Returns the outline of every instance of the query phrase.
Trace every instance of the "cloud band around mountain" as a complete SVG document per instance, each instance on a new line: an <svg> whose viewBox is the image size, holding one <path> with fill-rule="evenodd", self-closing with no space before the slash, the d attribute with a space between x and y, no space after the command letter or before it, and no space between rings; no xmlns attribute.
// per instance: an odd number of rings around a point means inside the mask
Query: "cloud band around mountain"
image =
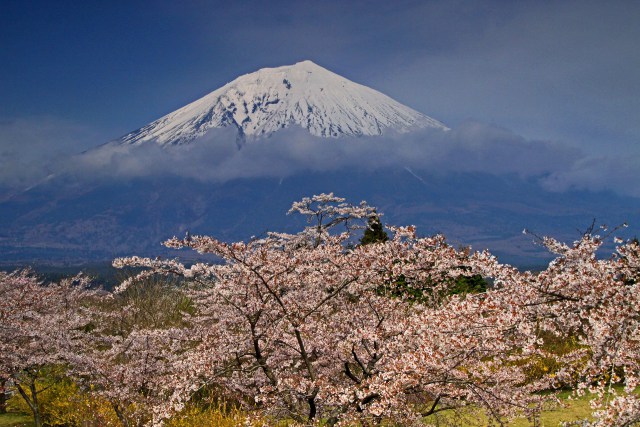
<svg viewBox="0 0 640 427"><path fill-rule="evenodd" d="M592 156L575 147L569 147L558 142L529 140L505 129L476 122L469 122L449 131L425 129L416 132L375 137L325 139L312 136L302 129L292 128L283 130L266 139L246 141L239 150L235 130L228 128L211 130L203 139L191 144L163 148L152 143L135 146L108 144L77 154L79 150L86 148L100 137L85 128L68 122L48 118L44 120L6 120L0 123L0 141L2 149L0 160L0 188L19 191L38 184L51 175L64 176L67 182L99 181L170 175L212 182L224 182L236 179L262 177L285 177L309 171L324 172L346 168L373 171L386 168L409 168L419 174L484 173L496 175L513 175L528 179L535 179L545 188L552 191L583 190L612 190L622 195L640 197L640 190L637 185L640 180L640 157Z"/></svg>
<svg viewBox="0 0 640 427"><path fill-rule="evenodd" d="M152 143L137 146L109 144L77 156L65 168L78 178L113 179L162 175L172 175L205 181L224 182L235 179L262 177L285 177L308 171L323 172L347 168L369 171L390 168L409 168L415 172L439 175L457 173L484 173L496 175L513 175L527 179L537 179L547 190L564 191L571 189L612 190L624 195L640 196L640 192L633 183L640 179L636 159L623 159L587 157L581 150L551 141L538 141L528 140L508 130L475 122L470 122L452 130L424 129L416 132L377 137L324 139L312 136L302 129L286 129L265 139L244 141L239 147L236 132L229 128L210 131L206 136L194 143L164 148Z"/></svg>

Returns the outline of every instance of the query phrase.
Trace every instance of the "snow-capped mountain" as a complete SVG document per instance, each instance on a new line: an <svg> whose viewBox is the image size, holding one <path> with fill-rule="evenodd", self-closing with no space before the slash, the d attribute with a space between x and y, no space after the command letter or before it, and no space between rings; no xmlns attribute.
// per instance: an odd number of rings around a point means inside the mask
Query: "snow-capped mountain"
<svg viewBox="0 0 640 427"><path fill-rule="evenodd" d="M413 129L430 127L448 129L442 123L408 107L375 90L353 82L309 61L303 61L293 65L274 68L266 68L244 75L203 97L121 138L118 143L137 145L150 141L162 145L174 145L186 143L202 136L211 129L231 126L237 128L240 138L268 136L280 129L296 125L308 130L312 135L321 137L360 136L381 135L390 131L404 133Z"/></svg>
<svg viewBox="0 0 640 427"><path fill-rule="evenodd" d="M239 78L208 95L124 137L72 157L54 174L21 192L0 195L0 266L39 262L72 263L134 255L175 257L176 253L162 250L159 243L175 235L195 234L212 235L227 241L247 240L250 236L264 236L266 231L297 232L305 223L284 215L295 199L330 191L355 203L363 199L380 209L387 224L414 224L422 236L442 231L453 244L473 245L477 249L487 248L508 262L535 263L547 254L530 244L530 239L519 232L525 227L571 242L573 230L597 218L612 223L640 224L640 199L583 191L549 192L532 177L492 171L482 172L474 167L488 154L525 158L528 152L484 150L483 144L499 140L464 135L465 128L443 133L444 125L369 88L352 82L307 61L290 66L262 70ZM415 129L435 129L399 137L376 139L376 135L410 132ZM249 141L236 151L236 134ZM333 144L321 139L344 137ZM439 150L451 140L451 151ZM479 147L465 147L465 138ZM276 130L293 128L279 137ZM304 138L307 131L314 138Z"/></svg>

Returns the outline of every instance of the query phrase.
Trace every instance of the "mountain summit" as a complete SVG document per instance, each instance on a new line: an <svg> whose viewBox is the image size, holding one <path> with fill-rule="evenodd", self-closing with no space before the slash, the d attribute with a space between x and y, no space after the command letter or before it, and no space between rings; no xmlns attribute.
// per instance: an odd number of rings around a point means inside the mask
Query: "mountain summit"
<svg viewBox="0 0 640 427"><path fill-rule="evenodd" d="M353 82L307 60L288 66L261 69L253 73L244 75L203 97L121 138L118 143L137 145L150 141L162 145L179 145L201 137L212 128L233 127L237 128L240 138L268 136L278 130L296 125L308 130L312 135L326 138L346 136L376 136L391 131L403 133L414 129L430 127L447 129L442 123L410 108L373 89Z"/></svg>

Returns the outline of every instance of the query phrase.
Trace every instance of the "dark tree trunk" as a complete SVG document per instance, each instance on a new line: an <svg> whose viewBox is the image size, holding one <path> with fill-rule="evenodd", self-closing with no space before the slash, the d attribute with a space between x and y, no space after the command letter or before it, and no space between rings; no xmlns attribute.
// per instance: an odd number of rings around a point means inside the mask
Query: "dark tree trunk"
<svg viewBox="0 0 640 427"><path fill-rule="evenodd" d="M37 391L36 386L35 379L31 379L29 385L29 389L31 396L28 395L24 389L20 384L15 384L18 391L30 408L32 412L34 420L34 427L42 427L42 422L37 396Z"/></svg>
<svg viewBox="0 0 640 427"><path fill-rule="evenodd" d="M122 411L119 405L120 404L112 404L112 405L117 416L121 423L122 423L123 427L129 427L129 423L125 415Z"/></svg>
<svg viewBox="0 0 640 427"><path fill-rule="evenodd" d="M0 382L0 414L4 414L7 413L7 402L6 387L7 379L1 379Z"/></svg>

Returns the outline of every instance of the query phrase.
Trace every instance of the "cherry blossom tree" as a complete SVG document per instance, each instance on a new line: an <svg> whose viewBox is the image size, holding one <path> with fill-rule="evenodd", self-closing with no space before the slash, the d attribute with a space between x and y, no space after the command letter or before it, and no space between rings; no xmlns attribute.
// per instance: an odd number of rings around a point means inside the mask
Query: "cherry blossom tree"
<svg viewBox="0 0 640 427"><path fill-rule="evenodd" d="M475 270L495 279L495 289L487 294L486 301L497 307L503 307L498 313L501 320L512 317L513 331L529 336L530 340L523 340L511 350L531 359L553 358L561 368L538 380L538 386L544 389L571 386L579 396L589 391L598 397L592 401L596 421L592 425L605 426L630 425L640 420L638 397L633 392L638 386L640 352L638 300L639 260L640 249L636 240L619 245L612 258L599 258L597 253L605 239L589 230L578 240L568 245L551 238L539 238L543 245L557 257L541 273L521 272L510 266L500 264L488 254L475 256ZM559 354L549 350L549 341L559 340L574 341L572 352ZM625 385L621 396L614 384ZM475 319L488 319L493 316L485 315Z"/></svg>
<svg viewBox="0 0 640 427"><path fill-rule="evenodd" d="M187 331L190 303L179 291L174 283L147 278L131 284L125 292L106 294L101 303L93 306L93 327L84 334L81 346L71 364L71 373L85 389L109 402L122 425L126 427L156 424L166 418L166 402L170 401L174 374L180 371L177 357L191 341Z"/></svg>
<svg viewBox="0 0 640 427"><path fill-rule="evenodd" d="M80 276L55 283L45 284L38 280L31 272L23 270L10 273L0 272L0 377L10 382L31 409L36 427L42 426L39 396L37 382L46 368L55 365L65 364L74 359L84 328L89 322L90 317L86 307L87 300L95 297L95 292L87 289L88 279Z"/></svg>
<svg viewBox="0 0 640 427"><path fill-rule="evenodd" d="M496 316L488 318L483 326L469 329L476 317L494 313L479 300L474 304L461 298L448 301L448 291L456 278L473 267L468 251L456 251L440 236L418 239L412 227L392 229L395 237L387 242L349 248L349 229L336 235L329 232L337 225L368 218L373 210L365 205L351 206L332 195L320 195L293 204L292 210L308 216L313 224L297 235L271 234L266 239L228 244L210 237L196 236L168 241L169 248L187 247L222 258L223 264L197 264L187 267L176 261L139 258L118 259L114 264L150 268L140 276L154 274L179 275L193 282L191 293L198 311L193 324L198 344L183 354L192 375L185 378L184 391L194 388L194 382L215 383L238 399L249 399L265 412L304 423L325 418L330 424L357 419L373 421L386 417L416 422L447 401L452 409L455 401L486 406L497 417L511 413L503 408L514 407L526 411L531 400L526 392L516 392L515 388L522 380L521 367L505 363L511 349L520 344L523 334L511 337L512 320L499 321ZM419 304L395 291L398 277L403 277L403 284L423 291ZM470 312L461 321L449 307ZM432 409L422 407L429 401Z"/></svg>
<svg viewBox="0 0 640 427"><path fill-rule="evenodd" d="M562 359L563 368L557 374L556 380L574 386L579 395L588 390L599 397L592 402L597 411L595 425L632 425L640 420L640 402L637 395L632 392L639 386L640 370L640 287L640 248L637 241L630 241L620 245L611 258L598 259L597 252L604 242L603 238L597 235L587 234L571 245L566 245L551 239L544 239L544 243L557 257L545 271L536 276L532 284L534 292L528 304L528 315L537 319L540 329L565 337L574 337L580 347ZM624 386L623 394L613 387L616 383Z"/></svg>
<svg viewBox="0 0 640 427"><path fill-rule="evenodd" d="M165 418L164 407L171 397L170 385L175 371L172 362L179 347L180 340L176 338L180 331L155 329L156 330L133 330L125 336L105 334L94 340L91 347L83 349L82 360L75 365L73 375L93 393L109 402L124 427L155 424Z"/></svg>
<svg viewBox="0 0 640 427"><path fill-rule="evenodd" d="M170 248L185 248L217 256L221 262L186 265L176 260L132 257L114 260L115 267L143 267L141 272L122 282L113 294L86 290L86 278L79 277L45 285L28 272L0 273L0 380L10 381L31 408L37 427L41 425L37 381L46 366L61 366L86 389L110 401L123 426L160 425L201 389L214 387L221 394L262 415L293 420L301 424L379 424L386 420L409 425L425 425L436 412L482 411L492 423L502 424L506 418L525 415L535 422L543 404L558 387L572 387L577 395L593 392L594 418L583 425L624 426L640 422L640 400L634 392L640 384L640 246L636 240L621 241L611 258L600 255L605 239L591 229L570 245L544 237L539 240L556 257L542 273L525 272L500 262L489 253L452 248L443 236L417 237L414 227L388 227L391 238L357 246L354 233L377 213L364 202L355 206L332 194L321 194L293 203L290 212L305 215L309 225L299 234L269 233L266 238L230 243L206 236L189 236L164 243ZM478 294L457 294L456 281L461 275L492 278L492 287ZM552 360L555 367L535 376L529 375L542 361ZM558 340L573 343L561 352L552 347Z"/></svg>
<svg viewBox="0 0 640 427"><path fill-rule="evenodd" d="M499 425L508 417L524 415L535 421L544 400L554 396L538 392L571 385L579 395L587 390L594 392L595 425L630 425L640 418L640 403L632 392L638 385L640 357L638 323L639 248L637 242L623 243L612 258L597 258L604 239L590 232L570 246L546 237L540 241L556 256L545 271L536 274L499 263L490 253L453 249L441 235L419 239L413 227L390 227L390 240L355 247L351 239L354 224L362 223L376 211L364 203L354 206L331 194L323 194L294 203L290 212L306 215L310 225L298 234L270 233L267 238L229 244L208 236L190 236L165 242L170 248L187 248L220 257L221 263L185 265L177 261L134 257L116 260L113 265L147 268L137 278L121 283L120 292L137 280L156 275L179 276L189 283L187 291L196 308L189 332L189 346L171 350L171 364L166 376L172 399L164 404L165 415L178 408L200 387L215 384L222 392L260 412L309 424L322 420L331 425L358 420L367 425L389 419L408 425L422 425L435 412L477 409ZM457 277L475 275L493 278L493 288L478 294L452 295ZM532 378L529 373L540 361L553 359L560 368ZM571 340L575 345L562 354L550 348L553 340ZM623 383L624 393L612 386Z"/></svg>

